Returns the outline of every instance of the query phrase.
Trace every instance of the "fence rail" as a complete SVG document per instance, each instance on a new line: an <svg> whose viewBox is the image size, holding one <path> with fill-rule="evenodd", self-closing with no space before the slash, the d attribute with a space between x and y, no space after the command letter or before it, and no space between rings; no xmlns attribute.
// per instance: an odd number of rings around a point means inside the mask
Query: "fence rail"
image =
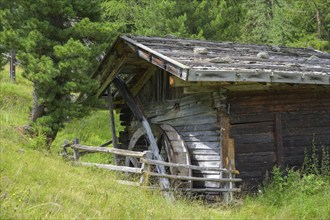
<svg viewBox="0 0 330 220"><path fill-rule="evenodd" d="M240 192L240 188L233 188L233 183L241 181L243 180L239 178L233 178L234 174L238 174L238 170L232 170L215 167L202 167L194 165L180 164L173 163L150 159L152 154L150 151L139 152L114 148L89 146L78 144L78 140L76 138L73 144L66 143L62 145L66 156L68 156L66 148L71 147L74 153L73 158L73 164L76 165L91 167L95 167L108 170L128 173L141 174L140 182L133 182L121 180L117 181L121 184L143 187L144 188L153 190L170 191L175 191L203 193L208 192L219 192L228 193L228 198L232 198L232 192ZM81 153L87 153L94 153L98 152L103 153L108 153L121 156L138 158L140 159L141 167L134 167L95 163L85 162L78 162ZM150 176L175 180L196 181L205 181L210 182L225 183L225 188L165 188L150 186L146 182L149 178L145 177ZM160 165L170 167L177 167L203 171L217 171L220 173L226 173L229 178L210 178L204 177L184 176L168 174L162 174L150 171L150 165Z"/></svg>

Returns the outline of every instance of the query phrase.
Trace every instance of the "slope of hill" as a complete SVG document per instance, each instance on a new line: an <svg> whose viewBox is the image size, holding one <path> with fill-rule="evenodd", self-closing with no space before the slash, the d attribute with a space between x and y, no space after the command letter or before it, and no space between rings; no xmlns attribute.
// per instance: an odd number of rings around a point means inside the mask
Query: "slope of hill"
<svg viewBox="0 0 330 220"><path fill-rule="evenodd" d="M283 219L287 218L306 219L318 218L323 219L330 219L330 178L311 175L302 178L293 171L289 177L279 175L276 184L271 185L260 193L260 195L238 200L240 204L227 207L217 204L205 204L200 201L192 201L182 197L174 201L169 201L163 198L160 192L148 192L140 189L117 185L116 180L116 173L91 168L75 167L64 161L59 155L59 146L64 139L81 138L82 143L99 144L107 141L109 132L96 132L108 127L108 113L100 111L80 120L74 120L60 132L52 147L52 152L47 151L43 148L44 140L42 136L34 138L24 133L23 126L28 124L29 107L31 103L31 84L22 78L19 70L16 84L10 82L7 69L0 74L0 168L1 175L0 196L1 209L0 214L0 219L44 219L48 218L57 219L151 219L221 219L225 218L236 219ZM95 156L90 160L107 161L112 159L102 156Z"/></svg>

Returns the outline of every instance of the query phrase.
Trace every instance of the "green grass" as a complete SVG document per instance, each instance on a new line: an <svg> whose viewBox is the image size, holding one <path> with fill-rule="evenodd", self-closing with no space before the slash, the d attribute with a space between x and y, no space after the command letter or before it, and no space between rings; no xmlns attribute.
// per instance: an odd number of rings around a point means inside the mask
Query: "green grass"
<svg viewBox="0 0 330 220"><path fill-rule="evenodd" d="M80 120L75 120L70 123L59 133L57 139L53 142L51 153L36 145L43 144L42 138L32 138L22 132L21 126L28 124L29 107L31 103L31 84L22 78L18 70L16 85L10 82L7 70L0 73L0 168L1 174L0 197L1 208L0 213L0 219L316 219L329 219L330 209L330 187L329 178L312 175L306 176L302 179L295 174L267 186L261 193L238 200L238 204L226 207L220 204L205 204L200 201L192 201L181 196L175 201L168 201L158 192L151 192L127 186L118 185L116 181L116 174L92 168L76 167L65 161L59 156L60 146L66 138L71 141L74 137L79 137L81 142L92 145L98 145L111 139L108 122L108 113L104 111L98 111ZM100 155L94 155L84 159L106 162L111 161L111 157Z"/></svg>

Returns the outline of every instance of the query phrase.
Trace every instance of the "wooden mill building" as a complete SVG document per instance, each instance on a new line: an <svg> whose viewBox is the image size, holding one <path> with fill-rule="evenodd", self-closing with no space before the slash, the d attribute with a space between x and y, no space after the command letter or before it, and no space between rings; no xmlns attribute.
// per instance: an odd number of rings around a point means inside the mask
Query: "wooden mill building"
<svg viewBox="0 0 330 220"><path fill-rule="evenodd" d="M164 160L201 166L237 169L240 173L236 176L242 178L245 183L260 183L266 171L271 170L274 165L285 166L300 166L303 161L305 148L310 149L313 141L319 146L330 147L330 54L311 49L218 42L185 39L135 36L120 36L107 51L103 60L92 77L100 82L97 96L101 97L110 94L110 102L120 115L121 123L126 127L116 142L115 147L137 151L142 151L148 148L146 133L141 124L141 118L135 116L141 114L151 125L153 134ZM213 171L183 171L171 169L169 173L216 178L223 174ZM193 187L218 187L213 183L193 182ZM134 159L125 161L132 166L140 166ZM138 105L138 114L129 104L133 100L133 105ZM128 94L119 93L121 87L128 91Z"/></svg>

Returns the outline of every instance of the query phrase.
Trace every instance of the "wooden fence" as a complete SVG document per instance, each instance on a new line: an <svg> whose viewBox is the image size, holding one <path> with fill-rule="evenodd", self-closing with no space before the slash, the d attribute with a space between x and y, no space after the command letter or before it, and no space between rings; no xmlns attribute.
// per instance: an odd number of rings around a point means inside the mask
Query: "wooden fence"
<svg viewBox="0 0 330 220"><path fill-rule="evenodd" d="M239 192L240 188L234 188L234 183L242 180L234 177L237 171L233 170L224 169L217 167L202 167L194 165L180 164L173 163L150 159L152 158L152 152L150 151L139 152L114 148L105 147L101 145L103 147L87 146L79 144L76 138L75 141L71 144L66 143L62 145L66 156L68 156L66 148L71 147L73 150L73 156L70 156L74 165L78 165L90 167L95 167L108 170L128 173L141 174L140 181L136 182L119 180L118 183L127 185L138 186L148 189L157 189L163 191L171 191L192 192L199 193L212 192L217 193L221 192L224 193L224 198L227 203L231 202L233 198L233 192ZM80 162L79 159L82 154L91 153L108 153L128 157L133 157L139 159L142 167L134 167L95 163L85 162ZM193 181L203 181L223 183L225 187L221 188L164 188L157 186L148 186L148 180L150 176L174 180ZM221 172L229 178L210 178L204 177L184 176L168 174L161 174L150 170L151 165L158 166L181 168L204 171L214 171Z"/></svg>

